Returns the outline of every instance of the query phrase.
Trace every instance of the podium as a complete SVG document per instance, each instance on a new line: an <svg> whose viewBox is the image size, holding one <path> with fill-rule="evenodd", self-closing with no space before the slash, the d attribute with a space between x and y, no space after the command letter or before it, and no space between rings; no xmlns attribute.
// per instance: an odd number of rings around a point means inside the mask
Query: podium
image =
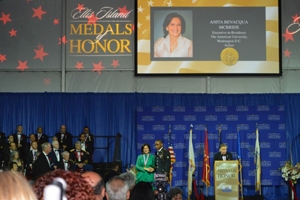
<svg viewBox="0 0 300 200"><path fill-rule="evenodd" d="M239 188L238 179L239 175L238 170L238 161L232 160L230 161L215 161L214 166L214 173L215 193L215 200L238 200L239 198Z"/></svg>

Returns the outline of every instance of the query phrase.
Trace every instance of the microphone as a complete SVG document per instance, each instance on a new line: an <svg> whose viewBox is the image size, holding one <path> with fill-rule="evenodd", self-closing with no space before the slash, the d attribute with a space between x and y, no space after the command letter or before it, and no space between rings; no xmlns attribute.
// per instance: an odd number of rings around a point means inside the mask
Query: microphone
<svg viewBox="0 0 300 200"><path fill-rule="evenodd" d="M65 197L65 193L67 186L67 185L64 179L57 177L59 178L54 178L53 182L49 185L44 188L44 192L43 197L44 195L44 200L67 200L66 195Z"/></svg>

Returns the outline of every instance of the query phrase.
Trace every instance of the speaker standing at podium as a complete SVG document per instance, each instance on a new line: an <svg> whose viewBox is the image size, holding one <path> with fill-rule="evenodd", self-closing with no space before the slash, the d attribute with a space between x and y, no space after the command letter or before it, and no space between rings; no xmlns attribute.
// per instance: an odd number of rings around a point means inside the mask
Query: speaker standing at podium
<svg viewBox="0 0 300 200"><path fill-rule="evenodd" d="M221 144L219 148L219 152L214 155L214 161L218 160L222 160L224 161L228 160L232 160L232 154L229 152L227 152L227 145L225 144Z"/></svg>

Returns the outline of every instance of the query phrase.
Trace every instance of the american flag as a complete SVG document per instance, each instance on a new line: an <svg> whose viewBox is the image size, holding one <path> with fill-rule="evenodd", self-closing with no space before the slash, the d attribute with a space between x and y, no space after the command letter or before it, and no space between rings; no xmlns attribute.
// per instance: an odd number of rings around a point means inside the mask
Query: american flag
<svg viewBox="0 0 300 200"><path fill-rule="evenodd" d="M169 134L168 141L168 149L170 153L170 159L171 163L170 170L170 183L172 179L172 174L173 162L174 164L176 162L176 158L174 150L172 145L171 138L171 124L169 127L169 131L168 136Z"/></svg>

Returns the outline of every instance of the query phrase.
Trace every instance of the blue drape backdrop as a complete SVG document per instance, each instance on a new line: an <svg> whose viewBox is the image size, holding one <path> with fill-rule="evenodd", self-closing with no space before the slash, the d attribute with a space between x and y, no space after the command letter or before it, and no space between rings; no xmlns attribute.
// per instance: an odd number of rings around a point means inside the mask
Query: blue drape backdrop
<svg viewBox="0 0 300 200"><path fill-rule="evenodd" d="M122 134L121 141L121 158L124 167L128 164L134 163L139 152L136 152L136 106L223 106L246 105L250 106L261 105L285 105L285 116L287 140L287 157L292 159L294 163L300 162L300 156L299 152L300 146L299 130L300 102L300 94L164 94L142 93L0 93L0 130L7 135L15 132L16 126L22 124L25 134L35 133L38 126L43 126L45 134L52 136L58 131L61 124L65 124L74 137L79 135L85 125L89 126L92 133L96 136L115 136L118 132ZM103 149L97 149L94 158L94 162L107 162L112 160L114 144L115 140L109 139L109 141L100 137L95 140L95 147L101 148L109 144L109 154ZM263 193L266 199L286 199L286 188L277 188L273 187L263 187ZM245 188L245 194L254 194L253 188Z"/></svg>

